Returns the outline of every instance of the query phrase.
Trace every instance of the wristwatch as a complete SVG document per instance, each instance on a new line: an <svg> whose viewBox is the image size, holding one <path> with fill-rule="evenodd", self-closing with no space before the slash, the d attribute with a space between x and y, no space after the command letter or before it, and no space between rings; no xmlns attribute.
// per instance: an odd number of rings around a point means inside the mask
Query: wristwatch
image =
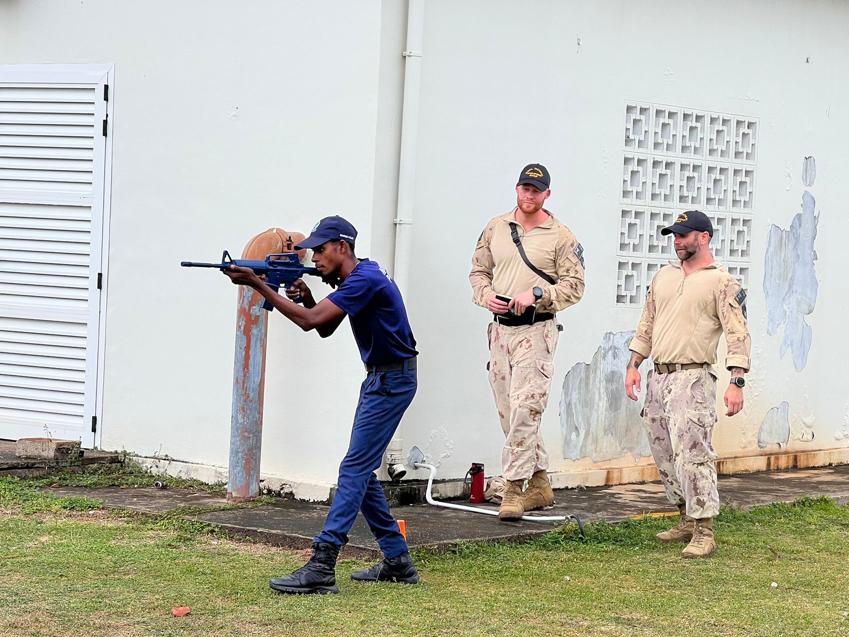
<svg viewBox="0 0 849 637"><path fill-rule="evenodd" d="M541 300L543 296L543 291L540 287L536 286L532 288L532 291L536 302L537 302Z"/></svg>
<svg viewBox="0 0 849 637"><path fill-rule="evenodd" d="M740 376L736 377L732 377L730 380L730 384L733 384L740 388L746 387L745 386L746 382L744 377Z"/></svg>

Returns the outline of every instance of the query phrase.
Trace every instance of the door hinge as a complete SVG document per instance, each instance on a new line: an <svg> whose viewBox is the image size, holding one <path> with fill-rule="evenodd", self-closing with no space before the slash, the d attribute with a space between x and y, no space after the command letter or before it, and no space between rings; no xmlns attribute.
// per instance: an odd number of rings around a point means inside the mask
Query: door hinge
<svg viewBox="0 0 849 637"><path fill-rule="evenodd" d="M103 100L107 102L109 101L109 86L108 84L104 84Z"/></svg>
<svg viewBox="0 0 849 637"><path fill-rule="evenodd" d="M100 290L102 289L102 273L98 273L97 276L97 289Z"/></svg>
<svg viewBox="0 0 849 637"><path fill-rule="evenodd" d="M96 433L97 427L97 418L96 416L92 416L91 421L91 431L92 433Z"/></svg>
<svg viewBox="0 0 849 637"><path fill-rule="evenodd" d="M107 118L105 117L102 122L102 136L107 137Z"/></svg>

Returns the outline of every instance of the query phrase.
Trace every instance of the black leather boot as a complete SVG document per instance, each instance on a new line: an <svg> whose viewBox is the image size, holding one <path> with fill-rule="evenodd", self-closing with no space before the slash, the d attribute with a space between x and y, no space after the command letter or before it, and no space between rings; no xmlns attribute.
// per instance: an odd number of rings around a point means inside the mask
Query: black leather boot
<svg viewBox="0 0 849 637"><path fill-rule="evenodd" d="M382 581L412 584L418 583L420 578L411 558L410 554L407 552L395 558L386 558L381 562L376 564L370 568L352 573L351 579L355 581L369 582Z"/></svg>
<svg viewBox="0 0 849 637"><path fill-rule="evenodd" d="M327 543L313 543L313 554L308 563L287 576L271 579L269 584L273 590L286 594L316 594L339 593L335 577L335 567L340 547Z"/></svg>

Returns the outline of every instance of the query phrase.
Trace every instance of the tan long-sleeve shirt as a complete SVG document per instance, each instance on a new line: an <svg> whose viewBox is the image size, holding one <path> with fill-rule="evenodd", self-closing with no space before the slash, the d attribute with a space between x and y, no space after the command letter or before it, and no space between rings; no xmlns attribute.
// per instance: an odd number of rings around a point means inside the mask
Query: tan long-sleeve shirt
<svg viewBox="0 0 849 637"><path fill-rule="evenodd" d="M676 262L661 268L651 282L642 315L635 335L628 348L646 358L651 356L655 363L668 364L706 363L712 365L716 363L718 342L722 333L726 335L727 347L726 368L738 367L748 371L750 367L751 340L747 327L745 311L745 293L737 280L716 262L686 276L680 264Z"/></svg>
<svg viewBox="0 0 849 637"><path fill-rule="evenodd" d="M472 260L472 267L469 277L473 292L473 302L485 308L489 300L497 294L512 297L535 287L541 287L543 295L537 306L538 312L556 312L576 303L581 299L584 289L583 249L569 229L550 214L548 220L526 233L519 223L518 231L522 244L529 259L535 266L556 280L553 285L533 272L522 259L511 237L510 222L515 222L515 209L489 221L478 240Z"/></svg>

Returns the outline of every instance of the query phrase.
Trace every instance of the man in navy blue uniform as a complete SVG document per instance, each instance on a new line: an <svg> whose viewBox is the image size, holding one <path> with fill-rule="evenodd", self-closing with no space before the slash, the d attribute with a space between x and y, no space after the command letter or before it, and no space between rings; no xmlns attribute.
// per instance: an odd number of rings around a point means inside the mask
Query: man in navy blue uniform
<svg viewBox="0 0 849 637"><path fill-rule="evenodd" d="M348 534L358 512L362 513L384 554L384 560L370 568L351 574L354 580L417 583L419 578L396 520L392 516L382 488L374 473L405 411L413 400L417 387L415 342L400 292L396 284L375 261L356 258L354 251L357 230L341 216L325 217L296 248L313 250L312 261L325 280L338 287L317 304L308 286L300 279L286 293L289 298L302 297L302 306L274 292L252 270L233 266L225 274L235 283L252 287L285 316L305 331L315 329L321 337L331 336L347 315L368 374L361 386L348 452L340 465L336 493L321 533L314 538L312 557L307 564L289 575L270 580L271 588L282 593L337 593L335 566L339 551L348 540Z"/></svg>

